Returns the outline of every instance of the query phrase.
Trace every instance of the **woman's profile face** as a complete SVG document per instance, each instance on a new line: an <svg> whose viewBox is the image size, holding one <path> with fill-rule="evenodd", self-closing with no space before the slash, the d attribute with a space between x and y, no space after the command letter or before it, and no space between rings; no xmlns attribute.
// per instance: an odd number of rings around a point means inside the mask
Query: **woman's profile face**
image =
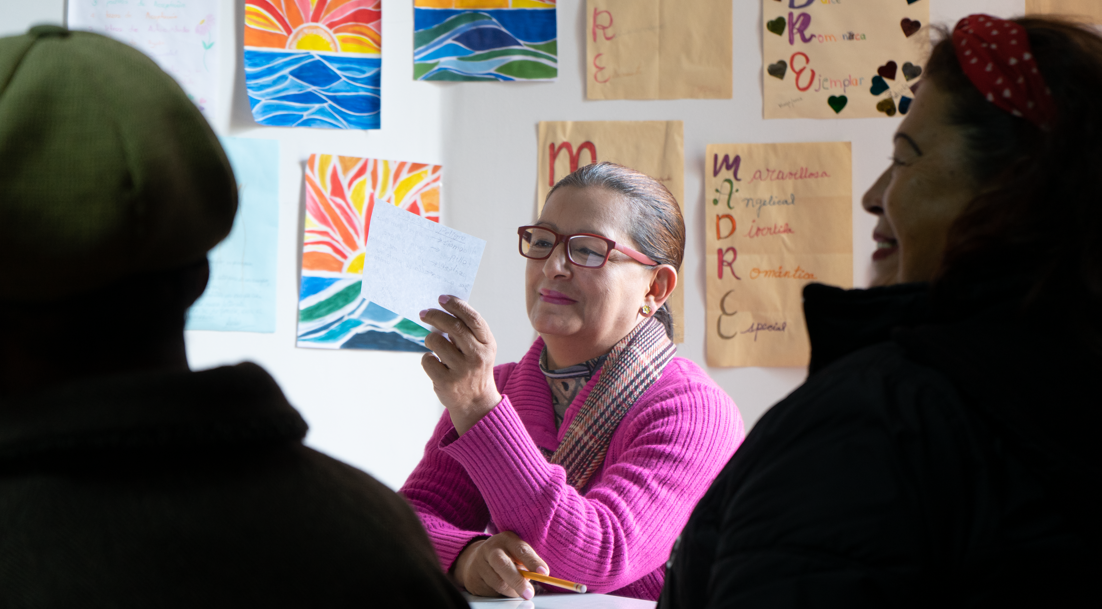
<svg viewBox="0 0 1102 609"><path fill-rule="evenodd" d="M597 349L591 357L600 355L630 332L641 319L640 312L654 271L614 249L602 268L580 268L566 260L565 244L559 244L546 260L526 260L526 299L529 318L535 330L543 336L549 347L566 342L572 343L574 352L584 351L589 344ZM558 188L547 200L537 224L551 229L562 235L585 233L600 235L637 249L628 233L630 208L619 194L603 188L567 188ZM581 363L571 361L553 362L559 367Z"/></svg>
<svg viewBox="0 0 1102 609"><path fill-rule="evenodd" d="M910 112L900 125L895 135L891 165L863 197L863 208L879 217L873 236L877 246L872 258L873 273L871 285L876 286L932 280L942 259L949 227L978 193L965 161L965 140L959 128L948 123L948 95L932 82L926 81L917 93Z"/></svg>

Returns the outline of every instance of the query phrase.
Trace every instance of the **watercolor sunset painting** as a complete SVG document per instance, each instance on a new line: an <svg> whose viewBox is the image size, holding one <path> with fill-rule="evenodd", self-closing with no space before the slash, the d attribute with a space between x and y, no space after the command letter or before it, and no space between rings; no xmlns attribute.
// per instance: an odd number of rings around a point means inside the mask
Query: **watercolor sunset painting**
<svg viewBox="0 0 1102 609"><path fill-rule="evenodd" d="M419 325L364 299L361 294L366 243L369 235L371 213L374 205L392 205L439 223L442 166L437 165L320 154L310 155L306 170L306 213L304 229L297 346L330 349L368 349L402 351L426 351L423 344L428 331Z"/></svg>
<svg viewBox="0 0 1102 609"><path fill-rule="evenodd" d="M260 125L349 129L378 129L380 125L381 43L381 0L247 0L245 10L244 62L248 97L254 118Z"/></svg>

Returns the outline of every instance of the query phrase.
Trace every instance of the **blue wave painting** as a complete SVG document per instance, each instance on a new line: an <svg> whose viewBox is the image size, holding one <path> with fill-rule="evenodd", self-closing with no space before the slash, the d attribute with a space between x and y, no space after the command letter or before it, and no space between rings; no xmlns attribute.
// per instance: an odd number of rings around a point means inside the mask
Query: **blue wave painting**
<svg viewBox="0 0 1102 609"><path fill-rule="evenodd" d="M447 9L415 8L414 75L417 80L442 81L522 81L551 80L557 77L557 34L556 9L459 10Z"/></svg>
<svg viewBox="0 0 1102 609"><path fill-rule="evenodd" d="M260 124L274 126L350 129L379 129L380 125L381 58L376 56L335 55L308 51L274 51L245 48L244 53L247 92L254 119Z"/></svg>
<svg viewBox="0 0 1102 609"><path fill-rule="evenodd" d="M304 276L301 281L299 322L297 346L336 349L368 349L413 352L425 352L424 339L428 331L416 324L386 309L365 300L360 294L361 280L329 277Z"/></svg>

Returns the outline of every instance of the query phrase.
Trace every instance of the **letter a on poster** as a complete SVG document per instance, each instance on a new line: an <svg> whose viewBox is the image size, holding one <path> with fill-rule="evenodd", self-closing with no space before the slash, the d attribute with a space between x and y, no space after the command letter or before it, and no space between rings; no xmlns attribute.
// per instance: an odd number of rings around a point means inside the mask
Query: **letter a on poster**
<svg viewBox="0 0 1102 609"><path fill-rule="evenodd" d="M862 118L891 117L908 114L929 48L929 0L763 0L763 118Z"/></svg>
<svg viewBox="0 0 1102 609"><path fill-rule="evenodd" d="M708 145L705 163L705 253L707 280L707 362L713 366L768 367L807 366L811 350L802 309L802 288L813 281L848 288L853 281L851 147L849 142L833 143Z"/></svg>
<svg viewBox="0 0 1102 609"><path fill-rule="evenodd" d="M683 125L682 121L593 121L589 122L539 122L537 214L541 211L552 186L578 168L601 161L614 162L636 170L654 178L663 184L681 205L684 197L684 170ZM674 342L683 342L683 296L684 274L682 269L677 287L667 302L674 321Z"/></svg>

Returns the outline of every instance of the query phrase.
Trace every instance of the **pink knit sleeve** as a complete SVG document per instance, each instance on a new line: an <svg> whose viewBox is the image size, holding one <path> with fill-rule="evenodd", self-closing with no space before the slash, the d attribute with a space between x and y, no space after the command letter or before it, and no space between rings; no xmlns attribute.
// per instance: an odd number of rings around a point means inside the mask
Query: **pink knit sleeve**
<svg viewBox="0 0 1102 609"><path fill-rule="evenodd" d="M474 539L487 536L485 531L489 521L489 512L480 492L464 469L456 460L439 449L441 441L448 432L455 429L446 410L437 425L426 447L425 454L399 491L409 502L421 520L435 548L443 569L448 572L462 550Z"/></svg>
<svg viewBox="0 0 1102 609"><path fill-rule="evenodd" d="M632 409L617 432L600 476L583 495L566 483L564 468L548 463L530 437L507 397L461 438L453 429L443 436L442 450L464 468L486 503L496 528L517 533L550 565L551 575L586 584L594 592L615 591L654 571L668 559L672 545L694 507L743 439L742 421L732 401L715 386L687 383L665 390Z"/></svg>
<svg viewBox="0 0 1102 609"><path fill-rule="evenodd" d="M490 518L486 504L467 472L455 459L439 450L443 439L449 432L455 433L449 413L445 410L426 446L424 456L399 491L409 502L420 518L435 548L443 569L449 571L460 553L474 539L487 536L486 531ZM508 380L516 363L498 365L494 369L495 382L500 392Z"/></svg>

